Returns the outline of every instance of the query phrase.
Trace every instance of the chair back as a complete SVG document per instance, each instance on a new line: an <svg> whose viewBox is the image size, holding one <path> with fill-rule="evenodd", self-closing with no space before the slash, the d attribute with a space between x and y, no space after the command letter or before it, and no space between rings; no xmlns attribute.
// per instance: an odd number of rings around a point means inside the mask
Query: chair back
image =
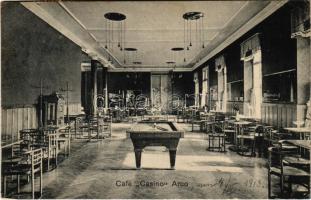
<svg viewBox="0 0 311 200"><path fill-rule="evenodd" d="M297 148L282 148L283 144L281 143L280 143L276 145L268 148L269 155L268 156L268 160L270 165L268 166L281 167L282 165L282 160L284 156L298 156L299 152L299 149Z"/></svg>
<svg viewBox="0 0 311 200"><path fill-rule="evenodd" d="M89 121L89 125L90 127L94 127L98 125L98 118L96 117L92 118L90 118Z"/></svg>
<svg viewBox="0 0 311 200"><path fill-rule="evenodd" d="M44 135L52 134L57 133L57 131L58 127L54 127L56 126L52 127L48 127L42 130L44 131Z"/></svg>
<svg viewBox="0 0 311 200"><path fill-rule="evenodd" d="M269 169L273 167L280 168L281 168L282 152L281 153L280 148L276 147L272 146L274 147L269 147L268 150L268 165Z"/></svg>
<svg viewBox="0 0 311 200"><path fill-rule="evenodd" d="M53 134L49 134L47 135L48 139L48 146L50 150L52 147L57 147L58 145L57 140L58 136L59 135L55 133Z"/></svg>
<svg viewBox="0 0 311 200"><path fill-rule="evenodd" d="M40 129L24 129L20 131L20 139L24 141L24 143L30 145L39 143L43 142L44 138L43 134L38 130Z"/></svg>
<svg viewBox="0 0 311 200"><path fill-rule="evenodd" d="M32 150L31 153L31 159L32 171L35 172L42 170L42 149L40 148L38 149Z"/></svg>
<svg viewBox="0 0 311 200"><path fill-rule="evenodd" d="M224 132L224 121L215 121L212 125L212 131L215 135L215 133L219 134Z"/></svg>
<svg viewBox="0 0 311 200"><path fill-rule="evenodd" d="M215 121L225 121L225 114L221 113L216 113L215 117Z"/></svg>
<svg viewBox="0 0 311 200"><path fill-rule="evenodd" d="M264 126L262 125L257 125L255 128L254 132L259 134L258 135L258 136L263 137L265 132Z"/></svg>

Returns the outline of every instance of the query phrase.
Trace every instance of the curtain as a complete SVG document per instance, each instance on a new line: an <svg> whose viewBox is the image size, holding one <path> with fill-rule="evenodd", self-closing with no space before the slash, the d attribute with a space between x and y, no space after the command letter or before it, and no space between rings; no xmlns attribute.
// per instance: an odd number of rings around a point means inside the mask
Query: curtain
<svg viewBox="0 0 311 200"><path fill-rule="evenodd" d="M202 92L201 105L202 107L208 104L208 82L209 70L208 72L209 66L208 66L202 69Z"/></svg>
<svg viewBox="0 0 311 200"><path fill-rule="evenodd" d="M223 55L222 55L215 59L215 69L218 73L218 99L219 109L225 112L226 111L227 97L227 73L225 59Z"/></svg>
<svg viewBox="0 0 311 200"><path fill-rule="evenodd" d="M299 1L301 2L296 2L295 6L291 11L291 37L293 38L299 36L306 37L310 37L311 34L310 29L310 2L306 1Z"/></svg>
<svg viewBox="0 0 311 200"><path fill-rule="evenodd" d="M260 42L259 32L242 43L241 44L241 60L243 60L250 56L252 56L256 51L261 49Z"/></svg>

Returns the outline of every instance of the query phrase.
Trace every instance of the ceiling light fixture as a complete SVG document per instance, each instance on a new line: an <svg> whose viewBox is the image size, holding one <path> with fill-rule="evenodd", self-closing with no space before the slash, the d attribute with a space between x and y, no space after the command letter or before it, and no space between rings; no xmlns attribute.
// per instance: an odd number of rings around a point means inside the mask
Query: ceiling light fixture
<svg viewBox="0 0 311 200"><path fill-rule="evenodd" d="M166 63L170 68L170 66L173 67L175 67L173 66L177 63L174 61L167 61Z"/></svg>
<svg viewBox="0 0 311 200"><path fill-rule="evenodd" d="M127 56L130 63L131 61L131 60L134 60L133 56L134 58L133 53L137 54L135 53L137 53L137 48L131 48L127 47L129 48L124 48L124 64L126 64ZM134 61L132 61L133 64Z"/></svg>
<svg viewBox="0 0 311 200"><path fill-rule="evenodd" d="M124 46L125 46L125 21L126 17L124 14L115 12L109 12L104 15L105 19L105 28L106 32L105 37L105 49L109 49L112 53L113 51L115 42L117 44L116 46L118 47L120 51L122 51Z"/></svg>
<svg viewBox="0 0 311 200"><path fill-rule="evenodd" d="M184 14L183 13L184 25L184 49L190 50L190 46L191 47L196 43L202 43L202 48L205 48L204 43L204 29L203 22L204 14L201 12L188 12ZM192 31L192 23L194 23L195 21L195 40L193 44ZM186 61L186 58L184 58L184 61Z"/></svg>
<svg viewBox="0 0 311 200"><path fill-rule="evenodd" d="M182 47L173 47L175 48L171 48L171 50L173 53L173 58L171 59L175 60L179 60L180 55L179 55L181 51L184 51L184 48ZM184 60L185 62L185 57Z"/></svg>

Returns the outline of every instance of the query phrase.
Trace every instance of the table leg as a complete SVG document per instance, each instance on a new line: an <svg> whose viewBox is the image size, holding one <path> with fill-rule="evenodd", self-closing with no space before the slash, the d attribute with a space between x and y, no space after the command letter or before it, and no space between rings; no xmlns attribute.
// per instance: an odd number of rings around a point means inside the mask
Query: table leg
<svg viewBox="0 0 311 200"><path fill-rule="evenodd" d="M175 168L176 153L176 150L169 150L170 160L170 162L171 168Z"/></svg>
<svg viewBox="0 0 311 200"><path fill-rule="evenodd" d="M77 117L75 120L75 140L77 137Z"/></svg>
<svg viewBox="0 0 311 200"><path fill-rule="evenodd" d="M141 166L141 154L142 150L140 149L135 149L135 156L136 164L136 168L140 168Z"/></svg>
<svg viewBox="0 0 311 200"><path fill-rule="evenodd" d="M238 127L239 126L235 125L235 129L234 138L234 144L237 145L237 139L238 131Z"/></svg>

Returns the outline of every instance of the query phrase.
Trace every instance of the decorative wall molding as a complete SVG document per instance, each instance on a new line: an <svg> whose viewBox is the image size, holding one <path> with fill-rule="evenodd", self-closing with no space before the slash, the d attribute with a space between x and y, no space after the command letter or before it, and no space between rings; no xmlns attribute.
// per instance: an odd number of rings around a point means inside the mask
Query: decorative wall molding
<svg viewBox="0 0 311 200"><path fill-rule="evenodd" d="M212 51L209 53L192 67L193 71L194 70L202 65L202 64L210 59L218 53L224 49L243 35L272 14L281 7L289 1L287 0L282 0L280 1L273 1L262 10L254 16L254 17L241 27L232 34L220 44Z"/></svg>
<svg viewBox="0 0 311 200"><path fill-rule="evenodd" d="M255 34L243 42L242 42L240 46L241 46L241 60L248 61L249 61L253 59L253 56L256 52L257 51L261 49L260 39L260 35L261 34L257 33Z"/></svg>

